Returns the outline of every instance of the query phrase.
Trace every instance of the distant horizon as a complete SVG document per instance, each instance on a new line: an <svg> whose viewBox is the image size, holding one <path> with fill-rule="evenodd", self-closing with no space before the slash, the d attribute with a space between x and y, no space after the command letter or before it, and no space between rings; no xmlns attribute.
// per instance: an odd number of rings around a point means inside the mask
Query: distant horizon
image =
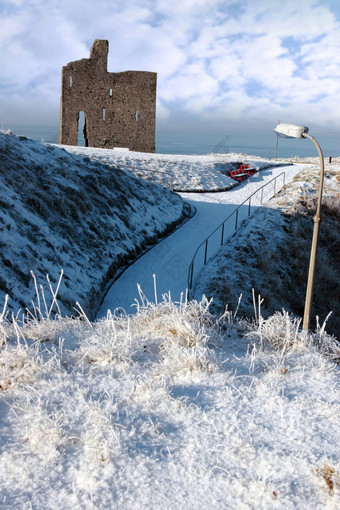
<svg viewBox="0 0 340 510"><path fill-rule="evenodd" d="M168 131L161 127L156 132L156 154L203 155L214 153L224 154L233 153L240 153L267 158L275 158L276 137L273 130L267 130L262 133L247 132L243 133L227 134L222 132L215 133L199 131L195 133L187 131L179 132ZM307 140L279 139L277 157L281 158L300 157L317 157L318 155L314 145ZM58 126L54 125L46 126L25 126L9 128L15 135L26 136L34 140L54 144L58 144ZM320 144L325 157L335 157L340 156L340 144L338 135L329 136L313 133Z"/></svg>

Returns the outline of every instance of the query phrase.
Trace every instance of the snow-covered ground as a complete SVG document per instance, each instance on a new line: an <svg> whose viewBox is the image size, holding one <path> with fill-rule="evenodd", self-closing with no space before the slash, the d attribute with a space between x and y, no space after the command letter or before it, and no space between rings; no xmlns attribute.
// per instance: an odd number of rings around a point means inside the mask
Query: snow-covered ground
<svg viewBox="0 0 340 510"><path fill-rule="evenodd" d="M247 163L260 170L279 163L269 162L262 159L233 153L220 155L216 154L202 156L157 154L131 152L125 149L104 149L69 146L60 146L71 153L88 157L92 160L111 165L111 166L126 169L132 172L138 177L159 183L176 191L205 191L210 190L214 191L231 189L238 184L228 176L229 171L238 167L238 163Z"/></svg>
<svg viewBox="0 0 340 510"><path fill-rule="evenodd" d="M265 316L283 308L302 317L305 298L313 225L319 179L319 161L300 171L285 189L262 208L256 208L254 216L245 222L234 236L199 273L195 272L194 288L190 295L199 300L203 294L213 298L212 309L216 313L222 313L227 303L231 307L236 307L241 293L243 295L238 314L248 317L253 311L252 292L253 287L264 299L262 309ZM322 321L331 313L327 323L327 331L340 339L340 261L339 257L340 243L340 158L330 163L326 163L317 258L314 287L313 312ZM312 316L311 327L315 325L315 317Z"/></svg>
<svg viewBox="0 0 340 510"><path fill-rule="evenodd" d="M240 160L237 155L219 156L158 156L154 154L132 153L122 150L107 150L65 146L66 150L57 146L35 142L24 137L17 137L10 133L0 133L1 194L0 203L1 262L0 267L0 297L2 301L7 293L10 297L9 307L14 312L29 305L34 295L30 271L34 272L40 282L49 273L52 283L57 282L61 268L65 271L59 295L62 313L72 313L77 299L93 319L108 284L118 273L119 269L136 258L138 254L149 247L193 213L180 196L157 184L164 181L164 171L181 189L189 189L193 186L207 190L229 187L234 187L238 183L222 173ZM252 164L260 169L268 167L271 163L255 159ZM171 265L179 261L172 257L167 271L173 272ZM161 291L171 289L164 288L160 280ZM155 182L150 182L150 175ZM172 187L166 182L166 187Z"/></svg>
<svg viewBox="0 0 340 510"><path fill-rule="evenodd" d="M156 306L141 307L131 318L115 316L90 324L83 315L78 319L32 320L24 325L1 322L0 405L1 434L0 445L0 506L4 509L67 509L174 510L248 509L279 510L339 509L340 504L340 449L339 434L340 412L339 368L340 352L338 344L321 330L315 336L299 332L299 323L280 313L251 327L238 322L230 315L221 320L209 314L207 302L183 304L180 308L166 301Z"/></svg>
<svg viewBox="0 0 340 510"><path fill-rule="evenodd" d="M232 190L224 192L197 194L180 194L190 203L196 207L197 211L194 217L172 235L161 242L126 270L114 284L108 292L98 313L98 317L104 317L108 309L112 311L119 307L124 308L127 313L133 313L135 307L131 307L138 298L137 283L141 286L148 300L154 300L153 279L153 274L156 274L158 292L160 297L165 293L170 292L173 300L180 301L181 295L185 296L188 283L188 273L189 265L197 247L214 229L234 211L237 205L241 203L258 188L272 179L275 175L285 172L287 182L293 179L296 174L302 169L304 165L295 165L263 170ZM234 233L234 220L227 224L225 231L225 240ZM195 266L195 270L202 266L203 259L202 256ZM219 248L219 238L215 238L215 251ZM283 179L278 179L278 186L283 184ZM211 242L209 249L213 251L214 247ZM244 206L245 216L248 208Z"/></svg>
<svg viewBox="0 0 340 510"><path fill-rule="evenodd" d="M30 271L34 272L40 283L48 273L52 283L58 281L60 270L64 269L64 277L60 288L59 297L62 313L72 314L77 299L92 319L95 315L106 286L124 265L192 214L187 204L176 194L161 186L135 177L132 173L69 153L61 148L35 142L26 138L0 132L0 237L0 301L4 300L6 293L10 296L9 308L14 312L29 305L34 295Z"/></svg>
<svg viewBox="0 0 340 510"><path fill-rule="evenodd" d="M253 324L238 321L230 311L222 318L210 314L208 301L174 304L166 297L162 302L161 295L169 286L176 299L187 274L185 247L171 255L171 239L189 238L190 249L194 251L204 225L205 235L256 187L271 177L272 170L265 170L231 191L233 198L229 199L225 193L205 193L201 199L192 194L188 196L197 209L196 215L140 259L151 260L138 274L130 277L131 295L124 295L124 285L117 295L117 306L129 308L134 299L137 282L143 285L134 314L127 316L121 308L110 314L91 323L80 308L78 318L47 319L42 295L34 300L35 308L25 322L7 320L5 310L0 316L0 507L6 509L95 509L150 510L182 508L195 510L226 509L320 509L337 510L340 506L340 435L339 344L320 327L314 334L301 331L299 321L280 311L263 321L259 304L256 298ZM286 167L291 176L317 161L299 161L302 166ZM51 301L47 288L45 292L48 312ZM112 289L130 272L131 267L119 279ZM160 268L166 275L164 289ZM338 159L332 168L338 171L340 163ZM142 290L152 302L146 303ZM335 186L340 182L335 172ZM145 271L145 285L140 279Z"/></svg>
<svg viewBox="0 0 340 510"><path fill-rule="evenodd" d="M305 164L285 165L282 161L265 160L252 156L233 154L199 156L163 155L131 152L123 149L112 150L69 146L62 146L67 152L109 165L114 169L122 167L138 176L154 180L174 189L186 189L191 192L181 192L181 197L194 206L197 211L194 217L175 233L157 245L127 269L114 284L106 296L98 313L97 317L105 316L109 308L112 312L117 308L122 308L128 313L133 313L135 301L139 296L137 285L141 286L147 299L155 300L153 275L156 275L159 297L169 292L175 301L179 301L186 293L189 265L196 248L207 235L217 226L241 203L256 190L277 175L285 171L285 183L289 182ZM224 174L240 162L247 163L259 170L257 174L240 184ZM226 238L233 233L233 225L231 221L225 232ZM283 184L282 178L277 181L277 191ZM205 192L194 193L193 189L200 189ZM216 191L221 188L229 191ZM209 249L214 249L212 243ZM194 269L200 269L197 264Z"/></svg>

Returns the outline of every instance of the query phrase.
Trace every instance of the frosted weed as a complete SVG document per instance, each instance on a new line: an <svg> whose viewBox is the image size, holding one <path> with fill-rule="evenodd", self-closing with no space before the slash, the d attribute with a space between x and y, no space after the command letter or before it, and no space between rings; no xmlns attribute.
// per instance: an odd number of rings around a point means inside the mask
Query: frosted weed
<svg viewBox="0 0 340 510"><path fill-rule="evenodd" d="M329 465L325 463L323 467L316 470L318 475L323 477L324 480L326 484L330 495L332 496L334 495L335 487L339 487L340 485L340 478L339 474L334 468Z"/></svg>
<svg viewBox="0 0 340 510"><path fill-rule="evenodd" d="M38 456L43 463L48 463L56 459L62 453L67 442L67 438L63 429L63 411L49 413L40 399L33 396L33 399L24 404L18 403L12 408L18 410L19 425L17 427L23 437L26 448L29 453Z"/></svg>

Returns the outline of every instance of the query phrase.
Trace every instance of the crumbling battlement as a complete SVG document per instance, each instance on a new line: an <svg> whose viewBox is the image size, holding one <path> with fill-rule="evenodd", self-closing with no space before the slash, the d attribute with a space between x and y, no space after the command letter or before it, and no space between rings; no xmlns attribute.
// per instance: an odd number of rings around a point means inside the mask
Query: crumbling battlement
<svg viewBox="0 0 340 510"><path fill-rule="evenodd" d="M131 150L145 152L155 152L155 134L156 90L157 74L152 72L130 71L115 73L107 72L108 41L96 39L91 47L89 59L83 59L69 63L62 68L62 86L60 112L59 144L78 145L78 130L83 129L86 146L93 147L109 148L120 147L127 147ZM82 111L85 122L84 127L80 126L79 118Z"/></svg>

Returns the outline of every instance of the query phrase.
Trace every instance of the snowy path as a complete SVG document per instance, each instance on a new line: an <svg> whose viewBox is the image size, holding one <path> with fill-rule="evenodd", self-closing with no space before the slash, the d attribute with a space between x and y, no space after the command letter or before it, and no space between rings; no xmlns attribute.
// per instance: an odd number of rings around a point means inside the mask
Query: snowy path
<svg viewBox="0 0 340 510"><path fill-rule="evenodd" d="M182 197L193 204L197 210L195 216L170 236L162 241L128 268L110 288L96 317L99 318L105 316L109 308L112 312L119 307L124 308L127 313L134 313L135 307L131 306L139 296L137 287L139 283L148 300L154 301L154 287L153 274L156 274L158 300L164 293L171 292L171 296L174 301L180 301L181 293L186 294L188 268L197 247L233 210L256 190L282 172L286 171L286 183L291 181L296 174L306 165L295 165L264 170L253 176L237 187L230 191L218 193L182 193ZM229 232L225 232L227 238L234 232L231 227Z"/></svg>

